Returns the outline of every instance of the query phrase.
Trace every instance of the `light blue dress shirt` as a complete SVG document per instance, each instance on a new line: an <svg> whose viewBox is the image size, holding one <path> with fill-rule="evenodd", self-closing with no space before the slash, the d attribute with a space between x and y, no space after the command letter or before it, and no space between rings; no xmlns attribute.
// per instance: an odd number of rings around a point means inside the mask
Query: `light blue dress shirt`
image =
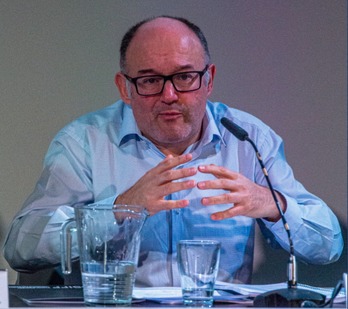
<svg viewBox="0 0 348 309"><path fill-rule="evenodd" d="M112 203L118 195L128 189L149 170L161 162L166 157L149 140L141 135L135 121L131 108L121 101L99 111L85 115L63 128L53 140L45 158L43 171L34 191L14 219L4 247L5 258L15 270L33 270L60 263L59 233L63 222L74 215L73 208L76 204L103 203ZM249 143L239 141L220 124L221 117L227 117L245 129L260 151L274 188L283 195L287 203L286 218L291 229L296 255L308 263L323 264L337 260L342 252L343 244L340 228L336 217L324 202L310 193L296 180L285 158L282 140L273 130L253 116L220 103L207 102L202 139L187 149L193 156L193 160L181 167L196 166L203 164L215 164L243 174L256 183L267 186L265 179L254 152ZM218 280L233 282L250 282L253 262L255 219L241 216L221 221L211 221L210 213L231 207L231 205L201 206L201 197L222 193L215 190L200 190L196 188L171 194L167 199L187 199L191 202L187 208L160 212L148 218L142 231L142 239L136 285L141 286L168 286L180 284L176 260L176 243L182 239L216 239L222 242L221 260ZM281 221L274 223L263 220L264 228L272 232L275 241L288 251L288 238ZM214 176L198 173L193 178L197 181L205 180ZM77 256L76 240L73 253Z"/></svg>

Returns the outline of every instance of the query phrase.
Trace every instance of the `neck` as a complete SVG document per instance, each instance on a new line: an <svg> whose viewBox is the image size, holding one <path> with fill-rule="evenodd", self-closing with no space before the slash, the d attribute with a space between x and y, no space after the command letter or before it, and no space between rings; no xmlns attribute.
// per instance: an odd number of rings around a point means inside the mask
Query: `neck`
<svg viewBox="0 0 348 309"><path fill-rule="evenodd" d="M167 145L159 145L155 144L155 145L161 152L167 156L169 155L178 156L184 153L188 146L185 146L187 145L181 147L178 145L173 146Z"/></svg>

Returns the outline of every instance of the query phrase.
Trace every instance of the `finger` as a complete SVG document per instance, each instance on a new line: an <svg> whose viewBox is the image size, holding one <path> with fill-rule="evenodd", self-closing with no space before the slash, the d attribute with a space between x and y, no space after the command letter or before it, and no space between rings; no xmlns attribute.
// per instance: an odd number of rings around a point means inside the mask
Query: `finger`
<svg viewBox="0 0 348 309"><path fill-rule="evenodd" d="M215 165L213 164L209 164L211 165L202 165L198 166L198 170L203 173L208 173L213 175L217 178L226 178L235 179L238 177L238 173L232 171L224 167Z"/></svg>
<svg viewBox="0 0 348 309"><path fill-rule="evenodd" d="M224 194L215 196L207 197L202 198L201 201L202 205L206 206L224 204L233 204L238 202L236 199L235 195L232 193L228 193Z"/></svg>
<svg viewBox="0 0 348 309"><path fill-rule="evenodd" d="M174 158L171 154L168 156L155 167L147 172L145 176L151 181L153 180L155 183L160 184L186 177L192 176L197 173L197 168L193 167L192 168L174 169L176 167L189 161L193 158L191 154L182 155Z"/></svg>
<svg viewBox="0 0 348 309"><path fill-rule="evenodd" d="M186 154L174 157L171 155L168 156L156 166L162 171L166 170L171 169L180 165L188 162L192 160L192 154L188 153L189 154Z"/></svg>
<svg viewBox="0 0 348 309"><path fill-rule="evenodd" d="M211 219L217 221L223 220L225 219L232 218L233 216L230 212L224 211L223 212L219 212L211 214Z"/></svg>
<svg viewBox="0 0 348 309"><path fill-rule="evenodd" d="M188 206L189 205L189 201L187 200L162 200L162 201L154 205L152 205L152 207L147 208L148 211L150 215L153 215L163 210L170 210L184 208Z"/></svg>
<svg viewBox="0 0 348 309"><path fill-rule="evenodd" d="M211 214L211 219L217 221L223 220L225 219L232 218L238 216L243 215L243 211L242 207L235 206L226 210L218 212Z"/></svg>
<svg viewBox="0 0 348 309"><path fill-rule="evenodd" d="M176 169L176 170L173 169L165 171L161 174L160 175L160 181L163 183L188 177L195 175L197 172L197 168L193 167L189 167L191 168Z"/></svg>
<svg viewBox="0 0 348 309"><path fill-rule="evenodd" d="M235 182L231 180L224 178L217 180L213 180L201 181L197 183L197 187L202 190L215 189L223 189L233 191L235 186Z"/></svg>
<svg viewBox="0 0 348 309"><path fill-rule="evenodd" d="M194 188L196 185L196 184L194 180L186 180L188 181L176 182L172 182L165 184L160 187L161 192L160 193L161 196L163 197L173 193Z"/></svg>

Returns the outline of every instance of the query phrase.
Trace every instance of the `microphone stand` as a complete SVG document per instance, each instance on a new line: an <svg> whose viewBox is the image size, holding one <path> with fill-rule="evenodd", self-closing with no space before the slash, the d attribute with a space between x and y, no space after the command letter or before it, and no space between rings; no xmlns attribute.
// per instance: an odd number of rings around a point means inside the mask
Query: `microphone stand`
<svg viewBox="0 0 348 309"><path fill-rule="evenodd" d="M283 225L287 233L289 244L289 255L287 277L287 288L267 292L256 296L253 303L255 307L300 307L306 302L309 304L313 303L316 305L320 305L325 303L325 296L319 293L303 289L298 289L297 284L297 265L296 258L294 254L294 247L289 226L286 220L277 197L270 181L266 167L265 167L261 156L254 142L248 137L244 139L251 144L255 151L258 160L272 195L274 201L280 214Z"/></svg>
<svg viewBox="0 0 348 309"><path fill-rule="evenodd" d="M254 307L317 307L325 303L325 296L316 292L304 289L299 289L297 285L297 264L294 252L294 248L289 226L282 210L274 189L269 178L268 173L261 156L255 144L248 136L247 132L227 118L222 118L221 122L225 127L230 132L241 141L248 141L252 146L255 152L260 165L277 208L288 237L289 245L289 256L287 274L287 288L275 290L263 293L255 297L253 303Z"/></svg>

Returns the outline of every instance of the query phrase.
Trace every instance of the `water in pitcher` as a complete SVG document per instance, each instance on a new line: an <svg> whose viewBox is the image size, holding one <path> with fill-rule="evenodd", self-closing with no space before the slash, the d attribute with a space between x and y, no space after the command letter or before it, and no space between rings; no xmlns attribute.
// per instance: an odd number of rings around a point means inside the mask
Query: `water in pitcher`
<svg viewBox="0 0 348 309"><path fill-rule="evenodd" d="M132 293L135 277L136 266L131 262L121 261L117 263L108 263L106 266L101 263L84 263L82 266L82 280L84 288L84 299L86 304L93 305L113 305L117 304L124 305L130 305L132 298Z"/></svg>

